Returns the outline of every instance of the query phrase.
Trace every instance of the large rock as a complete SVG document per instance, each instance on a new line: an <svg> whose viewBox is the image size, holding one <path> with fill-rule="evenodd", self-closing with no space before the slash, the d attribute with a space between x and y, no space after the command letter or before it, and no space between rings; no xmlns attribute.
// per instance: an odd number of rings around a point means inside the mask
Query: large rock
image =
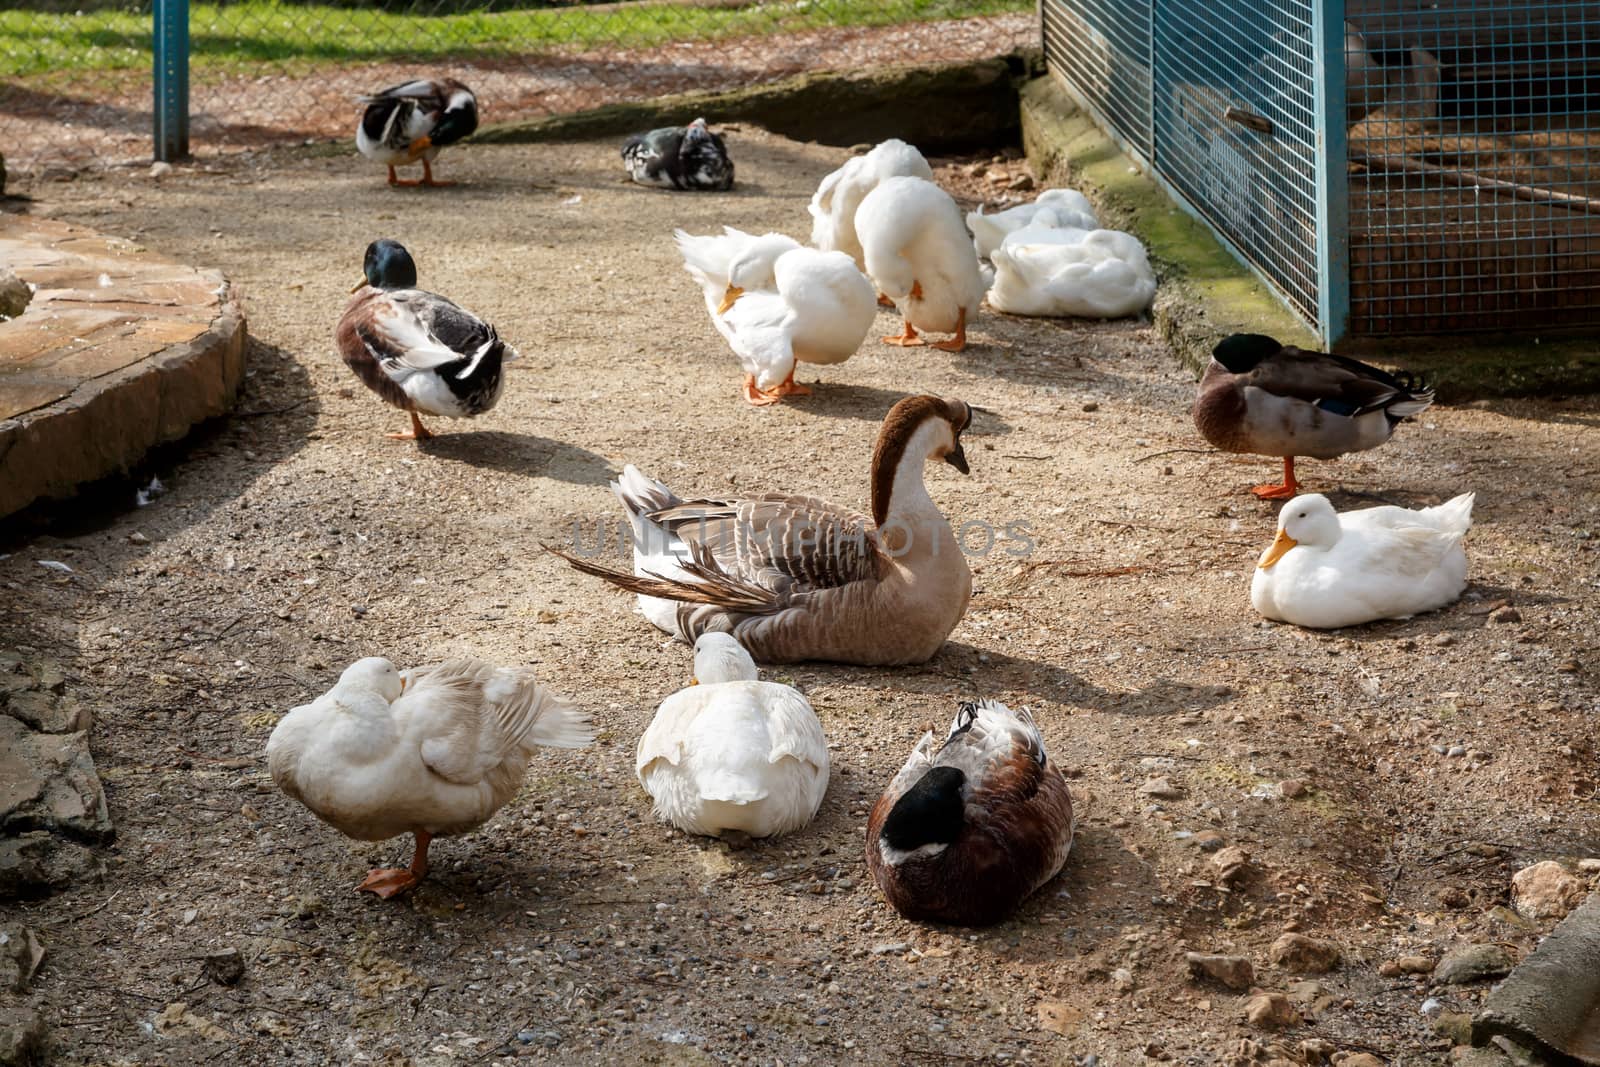
<svg viewBox="0 0 1600 1067"><path fill-rule="evenodd" d="M1274 942L1269 951L1269 958L1274 965L1292 973L1305 974L1321 974L1332 970L1340 964L1341 954L1338 946L1331 942L1317 939L1298 933L1285 933Z"/></svg>
<svg viewBox="0 0 1600 1067"><path fill-rule="evenodd" d="M11 834L24 830L42 829L95 841L108 839L113 831L104 795L89 751L87 733L53 734L35 733L15 717L0 716L0 832Z"/></svg>
<svg viewBox="0 0 1600 1067"><path fill-rule="evenodd" d="M1251 988L1255 979L1253 967L1249 959L1241 956L1216 955L1188 952L1185 956L1191 975L1196 978L1210 977L1230 989L1242 991Z"/></svg>
<svg viewBox="0 0 1600 1067"><path fill-rule="evenodd" d="M1488 997L1472 1028L1472 1040L1479 1045L1501 1036L1567 1063L1600 1064L1600 893L1569 914Z"/></svg>
<svg viewBox="0 0 1600 1067"><path fill-rule="evenodd" d="M1498 944L1467 944L1451 950L1440 961L1434 971L1433 977L1435 981L1444 984L1467 984L1492 978L1497 978L1509 973L1515 962L1508 950Z"/></svg>
<svg viewBox="0 0 1600 1067"><path fill-rule="evenodd" d="M60 890L85 879L99 876L100 864L92 849L45 831L34 831L14 836L0 835L0 901L39 897Z"/></svg>
<svg viewBox="0 0 1600 1067"><path fill-rule="evenodd" d="M0 714L6 714L21 721L34 730L49 733L69 733L87 730L91 724L87 708L65 693L65 676L56 664L43 660L26 660L16 651L0 650Z"/></svg>
<svg viewBox="0 0 1600 1067"><path fill-rule="evenodd" d="M1513 902L1518 913L1530 919L1561 919L1582 903L1588 892L1588 883L1555 861L1543 861L1522 869L1513 876Z"/></svg>

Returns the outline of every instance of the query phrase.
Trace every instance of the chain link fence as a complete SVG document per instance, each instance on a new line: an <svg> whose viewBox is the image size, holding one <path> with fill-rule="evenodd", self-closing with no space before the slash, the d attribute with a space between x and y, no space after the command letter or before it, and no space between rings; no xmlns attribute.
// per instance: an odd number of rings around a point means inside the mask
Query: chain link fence
<svg viewBox="0 0 1600 1067"><path fill-rule="evenodd" d="M852 69L992 56L1036 43L1038 31L1032 0L643 0L599 5L532 0L318 0L227 0L190 5L190 143L196 154L352 136L359 110L354 97L424 74L448 72L476 90L484 123L530 118L685 91L735 89L808 71ZM13 173L148 160L152 144L152 4L74 0L25 0L0 9L0 149Z"/></svg>

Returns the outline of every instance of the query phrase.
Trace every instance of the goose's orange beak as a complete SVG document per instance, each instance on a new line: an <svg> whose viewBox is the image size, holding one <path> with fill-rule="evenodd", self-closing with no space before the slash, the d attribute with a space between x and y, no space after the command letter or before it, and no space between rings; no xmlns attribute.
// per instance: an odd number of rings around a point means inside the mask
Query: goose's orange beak
<svg viewBox="0 0 1600 1067"><path fill-rule="evenodd" d="M743 288L730 284L727 287L724 298L718 308L718 314L725 314L736 302L744 292Z"/></svg>
<svg viewBox="0 0 1600 1067"><path fill-rule="evenodd" d="M697 677L691 676L691 686L695 686L699 684Z"/></svg>
<svg viewBox="0 0 1600 1067"><path fill-rule="evenodd" d="M1263 554L1258 563L1258 569L1269 569L1291 549L1297 546L1296 540L1289 536L1283 529L1279 529L1273 542Z"/></svg>
<svg viewBox="0 0 1600 1067"><path fill-rule="evenodd" d="M401 690L402 694L404 693L408 680L403 674L400 679L401 683Z"/></svg>

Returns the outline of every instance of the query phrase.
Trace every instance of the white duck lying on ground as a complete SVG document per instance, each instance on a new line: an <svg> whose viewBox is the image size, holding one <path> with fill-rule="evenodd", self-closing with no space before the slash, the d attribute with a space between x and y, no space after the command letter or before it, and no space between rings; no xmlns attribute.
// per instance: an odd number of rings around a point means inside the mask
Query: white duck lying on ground
<svg viewBox="0 0 1600 1067"><path fill-rule="evenodd" d="M1010 233L1031 223L1043 212L1049 211L1057 226L1070 227L1091 231L1099 228L1099 222L1088 199L1082 194L1070 189L1046 189L1035 201L985 215L981 208L966 215L966 221L973 234L976 251L981 258L988 259Z"/></svg>
<svg viewBox="0 0 1600 1067"><path fill-rule="evenodd" d="M357 888L387 899L413 887L426 875L431 838L463 833L480 826L517 794L535 746L584 747L594 736L586 716L535 682L529 669L498 667L469 658L400 673L389 660L371 656L348 667L330 692L289 712L276 726L267 744L268 767L278 787L347 836L368 842L414 833L416 852L409 869L375 868Z"/></svg>
<svg viewBox="0 0 1600 1067"><path fill-rule="evenodd" d="M987 297L992 308L1005 313L1032 316L1073 316L1093 318L1114 318L1135 314L1148 307L1156 288L1156 279L1141 241L1129 234L1117 231L1060 226L1053 210L1040 211L1032 223L1009 234L991 256L996 275Z"/></svg>
<svg viewBox="0 0 1600 1067"><path fill-rule="evenodd" d="M1385 505L1338 514L1324 495L1316 494L1297 496L1282 507L1275 541L1261 556L1251 584L1251 605L1267 618L1309 628L1336 628L1390 618L1403 618L1440 608L1456 600L1466 587L1467 561L1461 542L1470 525L1475 494L1468 492L1441 505L1415 510Z"/></svg>
<svg viewBox="0 0 1600 1067"><path fill-rule="evenodd" d="M895 176L907 176L933 180L932 168L916 148L899 139L888 139L863 155L850 159L822 180L808 207L813 220L812 245L821 251L842 251L854 260L859 269L866 270L862 246L857 234L855 218L862 200L883 181Z"/></svg>
<svg viewBox="0 0 1600 1067"><path fill-rule="evenodd" d="M744 397L755 406L775 403L788 395L809 395L810 389L793 381L797 362L836 364L856 353L872 326L876 311L874 289L847 254L806 249L781 234L754 236L727 227L723 236L692 236L679 229L674 233L687 270L701 287L710 318L739 359L745 373Z"/></svg>
<svg viewBox="0 0 1600 1067"><path fill-rule="evenodd" d="M736 639L726 633L706 633L695 640L694 683L665 700L639 742L635 767L639 780L654 800L655 815L687 832L715 836L735 831L756 838L791 832L808 824L820 807L829 781L829 755L822 727L806 698L789 686L757 680L756 664Z"/></svg>
<svg viewBox="0 0 1600 1067"><path fill-rule="evenodd" d="M933 343L933 347L954 352L964 348L967 325L977 313L987 287L982 269L954 199L932 182L918 177L893 177L881 183L861 201L855 221L863 250L866 273L904 316L904 330L901 336L882 338L887 343L905 346L927 344L916 332L920 330L955 334L951 340Z"/></svg>

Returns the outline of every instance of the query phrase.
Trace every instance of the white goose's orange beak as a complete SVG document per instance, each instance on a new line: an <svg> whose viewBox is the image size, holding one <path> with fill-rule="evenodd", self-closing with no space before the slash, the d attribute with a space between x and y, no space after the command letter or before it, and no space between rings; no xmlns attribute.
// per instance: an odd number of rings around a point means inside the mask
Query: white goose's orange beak
<svg viewBox="0 0 1600 1067"><path fill-rule="evenodd" d="M401 683L401 690L402 694L403 694L407 685L408 680L406 676L402 674L400 679Z"/></svg>
<svg viewBox="0 0 1600 1067"><path fill-rule="evenodd" d="M1259 569L1268 569L1281 559L1288 551L1296 546L1298 542L1286 533L1283 529L1279 529L1273 542L1263 554L1257 565Z"/></svg>
<svg viewBox="0 0 1600 1067"><path fill-rule="evenodd" d="M697 677L692 676L690 685L695 686L699 684Z"/></svg>
<svg viewBox="0 0 1600 1067"><path fill-rule="evenodd" d="M718 307L718 314L725 314L736 302L744 292L743 288L730 284L726 288L724 299Z"/></svg>

